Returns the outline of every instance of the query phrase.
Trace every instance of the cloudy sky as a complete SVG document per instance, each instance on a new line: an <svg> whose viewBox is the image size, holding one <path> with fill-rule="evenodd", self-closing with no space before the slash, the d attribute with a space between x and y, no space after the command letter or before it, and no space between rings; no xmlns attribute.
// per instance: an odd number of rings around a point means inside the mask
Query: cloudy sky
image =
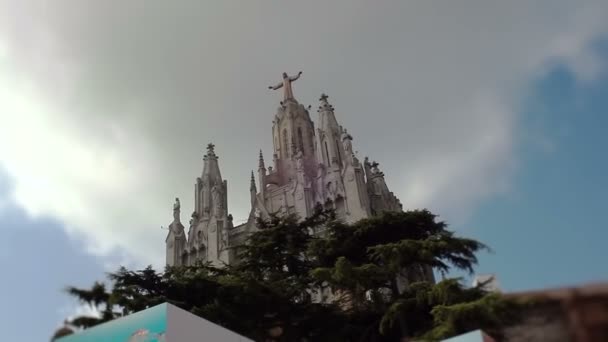
<svg viewBox="0 0 608 342"><path fill-rule="evenodd" d="M248 181L261 147L271 156L271 122L281 95L266 88L280 80L281 72L305 72L293 88L300 103L316 107L320 93L328 93L339 120L354 137L355 149L380 163L391 188L408 208L430 207L460 233L481 239L495 249L493 254L482 254L479 271L497 273L502 286L509 291L608 280L604 242L608 237L605 222L608 163L606 159L608 116L608 3L604 1L363 1L215 1L154 1L0 0L0 255L3 277L0 299L8 309L0 313L0 322L35 321L36 325L24 333L15 325L3 326L3 335L26 341L44 340L65 316L73 313L77 305L60 292L66 284L87 285L118 265L163 265L165 232L160 227L170 224L174 196L182 198L183 213L192 212L194 180L200 173L206 143L215 142L224 178L229 180L229 208L239 223L249 210Z"/></svg>

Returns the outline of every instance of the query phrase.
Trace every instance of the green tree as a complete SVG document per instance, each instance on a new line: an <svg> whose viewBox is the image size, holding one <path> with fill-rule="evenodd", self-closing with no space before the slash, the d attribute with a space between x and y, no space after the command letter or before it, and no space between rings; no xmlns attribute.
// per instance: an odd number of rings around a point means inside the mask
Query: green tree
<svg viewBox="0 0 608 342"><path fill-rule="evenodd" d="M456 281L442 282L435 285L429 282L416 280L425 280L424 269L430 267L443 273L453 268L473 272L473 267L477 263L476 252L488 248L481 243L471 239L456 237L453 232L449 231L445 222L437 221L437 216L426 210L405 212L389 212L351 224L334 221L329 225L324 238L315 240L311 245L314 255L318 256L321 266L311 272L320 283L327 284L335 291L346 295L342 299L348 303L351 310L368 314L372 312L379 316L373 324L378 325L380 333L405 336L419 336L433 327L433 317L431 312L434 305L448 303L432 296L437 293L456 296ZM398 285L398 276L413 281L405 291L401 290ZM483 294L479 290L475 292L480 298ZM477 299L467 297L463 300Z"/></svg>
<svg viewBox="0 0 608 342"><path fill-rule="evenodd" d="M74 287L67 287L66 292L70 295L77 298L81 302L88 305L96 310L101 315L97 316L81 316L71 320L69 323L75 327L86 328L102 323L106 322L119 317L119 314L113 310L114 306L112 304L110 299L111 295L106 289L106 285L100 282L95 282L90 289L81 289Z"/></svg>
<svg viewBox="0 0 608 342"><path fill-rule="evenodd" d="M168 267L160 274L150 267L134 272L123 268L108 276L113 285L110 293L99 283L86 290L69 288L68 292L83 301L99 308L102 313L99 319L77 318L70 324L86 327L165 302L171 303L191 312L256 340L265 341L272 329L282 331L276 341L391 341L406 337L423 337L429 340L436 340L478 328L497 330L512 317L515 307L497 295L488 294L479 288L464 288L457 278L433 283L423 276L429 267L444 273L454 268L471 272L477 262L476 253L487 248L478 241L455 236L436 216L426 210L387 213L351 224L336 220L333 212L318 209L314 216L301 220L294 216L276 217L258 221L259 230L251 234L244 245L237 247L240 262L220 269L203 263L187 267ZM332 303L320 303L313 298L323 288L330 288L334 296ZM398 286L398 278L410 279L406 287Z"/></svg>

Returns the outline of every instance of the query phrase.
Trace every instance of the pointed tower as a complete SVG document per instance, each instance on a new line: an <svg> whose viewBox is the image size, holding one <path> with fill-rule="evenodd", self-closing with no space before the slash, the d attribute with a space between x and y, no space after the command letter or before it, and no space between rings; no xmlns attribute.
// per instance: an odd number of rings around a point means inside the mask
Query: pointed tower
<svg viewBox="0 0 608 342"><path fill-rule="evenodd" d="M207 152L203 159L204 163L202 175L197 180L195 187L195 211L191 222L192 226L189 233L188 248L190 264L195 260L210 261L218 266L229 261L227 249L229 245L229 239L227 195L227 181L222 179L214 144L209 143L207 147Z"/></svg>
<svg viewBox="0 0 608 342"><path fill-rule="evenodd" d="M340 142L341 132L341 128L338 124L334 114L334 108L328 101L328 95L322 94L320 98L320 105L318 109L319 119L319 127L317 131L317 138L319 171L317 174L316 185L317 191L315 201L327 207L331 207L335 209L340 217L344 217L348 211L345 201L346 196L342 176L342 164L343 156L342 145Z"/></svg>
<svg viewBox="0 0 608 342"><path fill-rule="evenodd" d="M272 133L273 137L273 158L274 168L269 167L267 174L261 157L258 173L260 186L259 187L261 198L258 208L263 212L274 213L297 213L301 218L310 215L313 201L311 186L311 181L316 174L317 161L315 142L315 128L307 108L298 102L293 95L292 83L300 77L301 73L291 77L284 73L282 82L270 89L284 88L284 95L273 121Z"/></svg>
<svg viewBox="0 0 608 342"><path fill-rule="evenodd" d="M322 94L320 100L321 103L318 110L319 118L318 139L320 150L321 150L319 162L331 168L336 167L341 168L344 157L344 151L342 151L341 137L342 129L336 119L333 106L328 101L328 97L326 94Z"/></svg>
<svg viewBox="0 0 608 342"><path fill-rule="evenodd" d="M262 150L260 149L259 153L258 166L258 174L260 189L262 197L264 196L266 180L267 171L265 165L263 154Z"/></svg>
<svg viewBox="0 0 608 342"><path fill-rule="evenodd" d="M369 198L365 181L365 173L363 167L353 151L352 143L353 137L344 129L341 136L341 146L344 153L342 164L342 179L344 184L346 205L346 211L345 220L348 222L354 222L361 219L366 218L371 216L371 210Z"/></svg>
<svg viewBox="0 0 608 342"><path fill-rule="evenodd" d="M317 178L317 191L316 202L334 208L338 216L349 222L355 221L370 216L370 211L365 182L364 171L354 153L352 146L352 136L338 124L334 111L334 107L328 102L328 97L325 93L320 96L320 105L318 110L319 118L319 127L317 132L318 140L318 161L321 169Z"/></svg>
<svg viewBox="0 0 608 342"><path fill-rule="evenodd" d="M250 196L251 204L252 208L254 206L256 201L257 191L254 174L253 170L251 171L250 188Z"/></svg>
<svg viewBox="0 0 608 342"><path fill-rule="evenodd" d="M180 220L180 203L178 198L176 198L173 210L173 222L169 226L169 232L166 239L166 264L172 266L177 266L182 264L182 257L186 249L187 240L185 234L185 230Z"/></svg>
<svg viewBox="0 0 608 342"><path fill-rule="evenodd" d="M288 77L284 72L284 78L283 85L277 85L272 89L285 88L284 100L280 102L280 105L273 121L273 145L274 153L277 157L275 160L275 171L278 175L279 186L287 183L293 181L296 175L296 169L297 165L296 158L300 150L302 154L302 161L306 174L310 174L314 173L315 164L315 139L314 124L311 119L308 110L296 100L291 89L291 83L299 78L299 74L295 77Z"/></svg>
<svg viewBox="0 0 608 342"><path fill-rule="evenodd" d="M402 205L397 197L389 190L384 177L384 173L380 171L378 167L379 163L375 162L370 163L367 157L365 159L364 164L367 181L367 189L370 200L370 205L373 215L378 214L383 211L402 211Z"/></svg>

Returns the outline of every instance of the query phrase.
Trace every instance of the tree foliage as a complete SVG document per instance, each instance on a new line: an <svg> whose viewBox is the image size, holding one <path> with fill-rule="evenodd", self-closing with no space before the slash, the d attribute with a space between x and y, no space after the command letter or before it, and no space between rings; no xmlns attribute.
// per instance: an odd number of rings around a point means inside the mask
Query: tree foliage
<svg viewBox="0 0 608 342"><path fill-rule="evenodd" d="M77 327L88 327L165 302L171 303L202 317L256 340L266 341L270 329L279 327L283 334L275 340L286 341L392 341L406 336L437 340L478 328L495 331L512 318L518 307L496 294L488 294L479 287L466 289L457 278L433 283L423 276L430 267L443 273L455 269L472 272L477 260L476 253L488 247L477 241L459 237L447 229L447 225L427 210L387 213L350 224L336 220L333 212L318 209L314 216L301 220L294 216L275 217L257 222L259 229L248 237L247 242L237 247L240 263L219 268L203 263L185 267L168 267L160 273L150 267L135 272L122 268L108 276L113 288L109 292L102 283L95 283L91 289L68 288L68 293L82 301L100 309L100 318L80 317L69 322ZM319 302L318 294L322 289L331 291L332 302ZM406 286L399 286L399 279L407 279Z"/></svg>

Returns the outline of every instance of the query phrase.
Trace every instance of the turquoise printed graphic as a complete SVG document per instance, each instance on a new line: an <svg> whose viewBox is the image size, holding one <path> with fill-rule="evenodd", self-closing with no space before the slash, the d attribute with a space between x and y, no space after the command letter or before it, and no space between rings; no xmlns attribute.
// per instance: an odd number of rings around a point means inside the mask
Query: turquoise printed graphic
<svg viewBox="0 0 608 342"><path fill-rule="evenodd" d="M166 342L165 338L165 334L167 326L167 304L165 303L104 324L58 339L57 342Z"/></svg>

